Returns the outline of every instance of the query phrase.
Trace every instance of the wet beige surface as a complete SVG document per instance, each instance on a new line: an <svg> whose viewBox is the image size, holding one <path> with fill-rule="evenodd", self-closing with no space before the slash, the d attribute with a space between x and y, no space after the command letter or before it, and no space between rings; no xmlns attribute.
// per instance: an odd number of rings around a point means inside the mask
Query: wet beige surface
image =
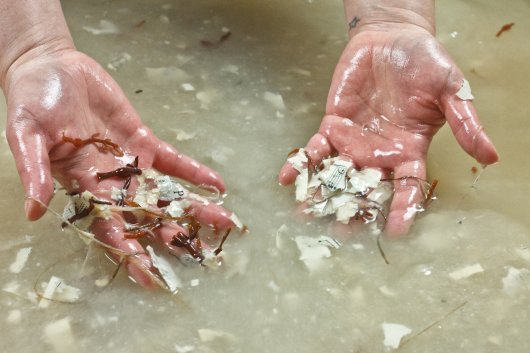
<svg viewBox="0 0 530 353"><path fill-rule="evenodd" d="M383 262L373 237L363 233L340 239L344 245L333 253L320 272L310 274L302 262L293 240L296 235L333 235L325 222L303 223L293 220L294 190L277 186L276 174L288 151L305 143L319 125L332 71L346 39L340 2L322 1L85 1L64 1L66 15L78 47L106 67L113 62L111 72L154 133L223 173L229 192L225 205L234 209L251 230L247 236L230 238L226 246L226 265L216 271L179 267L179 273L187 284L177 296L143 290L129 281L123 272L103 291L92 282L110 268L101 269L81 282L75 282L75 274L87 251L74 236L60 232L60 221L50 215L33 224L23 219L23 194L5 138L1 140L0 207L2 214L0 250L0 352L324 352L384 352L382 323L402 324L412 330L400 352L528 352L527 327L530 301L529 160L528 86L530 50L528 44L530 3L522 0L511 1L509 6L495 1L447 1L438 3L438 34L470 81L482 122L499 150L502 162L486 170L473 189L471 167L478 165L460 150L446 126L435 138L429 157L429 177L439 179L438 200L418 220L410 235L396 241L382 240L390 265ZM50 303L47 308L38 308L34 291L54 274L83 288L83 300L74 304ZM225 26L233 35L218 48L202 48L200 39L216 40ZM100 28L102 18L116 25L120 33L96 35L82 27ZM31 247L28 261L18 274L12 271L18 251ZM457 281L450 274L478 263L483 271ZM286 108L279 110L263 97L266 91L282 95ZM495 33L507 22L515 22L513 29L496 39ZM64 202L58 198L52 205L59 210ZM187 92L181 84L190 83L195 90ZM205 330L215 331L211 342ZM199 279L199 285L192 286L191 279ZM0 112L5 124L5 105ZM276 233L284 223L287 231ZM167 68L156 72L145 68ZM88 256L93 263L98 253Z"/></svg>

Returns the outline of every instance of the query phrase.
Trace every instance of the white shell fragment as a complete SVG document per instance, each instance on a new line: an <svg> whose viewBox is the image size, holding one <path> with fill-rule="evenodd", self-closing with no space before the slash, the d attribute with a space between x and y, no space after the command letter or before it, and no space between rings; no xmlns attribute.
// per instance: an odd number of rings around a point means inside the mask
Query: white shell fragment
<svg viewBox="0 0 530 353"><path fill-rule="evenodd" d="M24 267L28 259L31 252L32 247L26 247L28 248L23 248L18 251L15 261L9 266L9 271L12 273L20 273L21 271Z"/></svg>
<svg viewBox="0 0 530 353"><path fill-rule="evenodd" d="M463 78L461 87L459 90L456 94L458 98L460 98L462 100L472 100L475 98L474 97L471 92L471 88L469 83L465 78L464 80Z"/></svg>
<svg viewBox="0 0 530 353"><path fill-rule="evenodd" d="M306 236L297 236L294 240L300 252L299 260L303 261L307 268L312 272L320 269L324 264L323 259L331 256L330 248L338 249L341 245L341 243L335 239L325 236L321 236L317 238Z"/></svg>
<svg viewBox="0 0 530 353"><path fill-rule="evenodd" d="M280 94L279 94L274 93L266 91L263 96L265 100L272 104L276 109L281 110L285 110L285 106L282 95Z"/></svg>
<svg viewBox="0 0 530 353"><path fill-rule="evenodd" d="M232 213L230 217L229 218L239 230L243 229L244 225L235 213Z"/></svg>
<svg viewBox="0 0 530 353"><path fill-rule="evenodd" d="M81 289L68 285L60 278L53 275L47 283L42 283L42 287L44 290L42 297L39 303L39 308L47 308L52 300L64 302L74 302L80 299L81 293Z"/></svg>
<svg viewBox="0 0 530 353"><path fill-rule="evenodd" d="M158 189L159 193L159 200L166 201L170 201L177 200L183 198L187 196L187 191L181 184L177 182L172 180L169 176L166 175L155 178L155 183Z"/></svg>
<svg viewBox="0 0 530 353"><path fill-rule="evenodd" d="M182 285L182 281L178 277L172 267L170 263L164 258L156 254L151 246L147 245L146 249L150 256L154 267L158 269L162 278L168 287L168 288L174 294Z"/></svg>
<svg viewBox="0 0 530 353"><path fill-rule="evenodd" d="M319 217L324 217L330 215L335 215L337 221L347 225L352 218L361 218L365 224L376 221L378 214L383 211L384 205L391 197L393 193L392 183L381 180L382 174L380 170L372 168L356 170L351 162L336 158L327 158L322 161L322 169L318 171L309 171L307 166L309 161L304 149L299 149L296 154L288 158L288 162L299 172L295 182L296 190L296 201L307 204L304 213Z"/></svg>
<svg viewBox="0 0 530 353"><path fill-rule="evenodd" d="M450 273L449 274L450 277L455 280L459 280L467 278L476 274L484 271L483 267L478 263L477 264L471 265L454 271Z"/></svg>
<svg viewBox="0 0 530 353"><path fill-rule="evenodd" d="M66 316L65 318L51 322L44 327L44 336L49 343L53 346L55 352L72 352L76 351L75 346L75 340L71 329L70 318Z"/></svg>
<svg viewBox="0 0 530 353"><path fill-rule="evenodd" d="M508 296L514 297L523 292L528 292L530 283L530 270L524 268L520 269L512 267L508 267L508 271L506 276L502 278L503 290Z"/></svg>
<svg viewBox="0 0 530 353"><path fill-rule="evenodd" d="M389 323L383 322L382 327L384 334L384 339L383 344L387 347L394 348L392 349L397 349L399 346L402 338L412 332L411 329L401 324Z"/></svg>
<svg viewBox="0 0 530 353"><path fill-rule="evenodd" d="M22 316L21 311L19 310L11 310L8 315L6 321L11 324L16 324L20 323Z"/></svg>
<svg viewBox="0 0 530 353"><path fill-rule="evenodd" d="M112 34L119 33L119 30L117 26L113 23L107 20L104 19L99 21L99 27L84 26L83 29L84 30L93 34L96 35L108 34Z"/></svg>
<svg viewBox="0 0 530 353"><path fill-rule="evenodd" d="M295 169L299 172L302 172L303 169L307 169L306 165L307 165L308 160L304 149L300 148L295 155L291 156L287 160L293 167Z"/></svg>
<svg viewBox="0 0 530 353"><path fill-rule="evenodd" d="M167 214L168 214L172 217L181 217L184 213L187 208L191 205L190 201L183 199L185 200L179 200L171 201L171 203L167 206L165 210Z"/></svg>
<svg viewBox="0 0 530 353"><path fill-rule="evenodd" d="M208 342L216 340L223 340L231 342L236 340L235 336L229 333L222 331L218 330L206 329L198 329L198 333L200 338L202 342Z"/></svg>
<svg viewBox="0 0 530 353"><path fill-rule="evenodd" d="M122 53L115 57L108 63L107 68L115 71L117 70L126 63L130 61L132 57L129 53L125 52Z"/></svg>

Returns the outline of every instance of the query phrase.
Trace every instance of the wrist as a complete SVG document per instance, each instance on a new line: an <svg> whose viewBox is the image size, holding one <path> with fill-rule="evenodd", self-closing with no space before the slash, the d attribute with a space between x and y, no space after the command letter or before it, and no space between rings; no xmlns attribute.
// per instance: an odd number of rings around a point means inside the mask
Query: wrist
<svg viewBox="0 0 530 353"><path fill-rule="evenodd" d="M0 7L2 14L0 18L0 28L6 29L0 32L0 85L4 91L9 72L20 63L26 62L32 58L42 57L43 55L52 54L67 48L74 48L73 41L64 18L59 0L0 0Z"/></svg>
<svg viewBox="0 0 530 353"><path fill-rule="evenodd" d="M30 61L42 58L58 56L62 52L76 49L70 36L53 35L53 37L33 36L28 34L27 37L4 50L0 59L0 85L5 94L7 92L10 78L17 69Z"/></svg>
<svg viewBox="0 0 530 353"><path fill-rule="evenodd" d="M349 33L350 37L364 31L390 31L398 29L417 29L426 31L432 35L435 35L434 5L434 1L430 0L419 0L415 1L407 0L402 1L392 0L380 0L374 3L374 0L344 0L344 4Z"/></svg>

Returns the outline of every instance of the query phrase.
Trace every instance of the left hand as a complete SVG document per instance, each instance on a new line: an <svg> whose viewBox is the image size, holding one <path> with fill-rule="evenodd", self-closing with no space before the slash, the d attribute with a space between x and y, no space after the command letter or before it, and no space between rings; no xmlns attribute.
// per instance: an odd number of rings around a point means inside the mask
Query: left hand
<svg viewBox="0 0 530 353"><path fill-rule="evenodd" d="M336 67L327 101L326 114L317 133L310 139L305 148L314 163L319 164L323 159L333 155L352 161L358 169L368 167L381 169L384 175L397 179L410 176L425 179L427 152L433 136L447 120L458 142L464 150L482 164L493 164L499 159L494 146L484 132L471 101L458 98L456 94L461 87L464 76L439 42L426 30L412 25L394 24L378 30L373 27L365 31L361 30L351 38ZM423 197L419 185L396 181L394 194L385 228L386 232L392 235L401 235L407 233L413 221L417 206L421 205ZM282 185L292 184L298 173L287 161L280 171L279 180Z"/></svg>

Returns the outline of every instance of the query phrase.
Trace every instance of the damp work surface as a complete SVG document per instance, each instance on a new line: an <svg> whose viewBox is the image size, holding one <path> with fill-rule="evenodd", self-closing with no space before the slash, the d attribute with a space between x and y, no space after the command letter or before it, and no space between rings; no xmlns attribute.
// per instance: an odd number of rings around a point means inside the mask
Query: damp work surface
<svg viewBox="0 0 530 353"><path fill-rule="evenodd" d="M136 1L67 1L62 2L77 48L93 57L114 76L150 129L182 151L220 171L227 184L226 207L234 210L250 231L244 236L233 234L224 245L224 265L212 271L182 265L175 269L181 285L177 294L144 290L130 281L123 269L111 280L115 269L98 248L87 248L76 236L60 230L60 221L51 214L32 224L23 220L23 192L5 138L1 138L0 207L2 211L0 259L0 352L332 352L527 352L530 297L530 240L528 151L530 146L527 106L530 48L527 44L529 2L513 0L508 7L499 2L444 1L437 4L437 34L468 79L482 123L499 150L501 163L487 168L475 184L472 167L482 168L459 148L446 125L435 137L428 156L429 178L439 180L435 201L420 215L408 236L395 240L379 239L389 264L380 255L375 237L365 230L340 236L326 219L303 221L295 219L294 187L280 188L276 176L289 151L304 145L320 124L332 72L347 39L341 1ZM60 211L66 200L58 195L51 206ZM514 22L513 28L495 37L503 25ZM40 299L43 292L56 300ZM0 109L5 126L5 104Z"/></svg>

